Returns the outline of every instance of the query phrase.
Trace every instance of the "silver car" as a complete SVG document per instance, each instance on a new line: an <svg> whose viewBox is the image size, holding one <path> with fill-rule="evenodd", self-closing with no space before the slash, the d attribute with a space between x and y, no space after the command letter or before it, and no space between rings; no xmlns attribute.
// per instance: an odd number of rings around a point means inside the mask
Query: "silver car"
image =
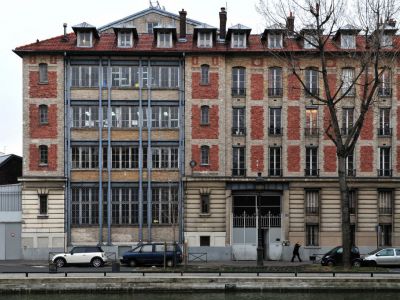
<svg viewBox="0 0 400 300"><path fill-rule="evenodd" d="M400 248L385 248L383 249L378 249L371 252L367 255L364 257L363 262L364 265L372 266L381 265L400 265Z"/></svg>

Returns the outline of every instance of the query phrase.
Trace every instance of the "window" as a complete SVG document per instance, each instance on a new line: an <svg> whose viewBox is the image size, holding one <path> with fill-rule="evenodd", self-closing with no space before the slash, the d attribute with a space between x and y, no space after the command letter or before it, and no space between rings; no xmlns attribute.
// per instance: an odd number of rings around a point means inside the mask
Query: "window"
<svg viewBox="0 0 400 300"><path fill-rule="evenodd" d="M354 49L356 46L356 36L353 34L341 34L340 38L341 40L341 48L344 49Z"/></svg>
<svg viewBox="0 0 400 300"><path fill-rule="evenodd" d="M271 107L269 110L269 134L272 135L280 135L282 134L281 121L281 108Z"/></svg>
<svg viewBox="0 0 400 300"><path fill-rule="evenodd" d="M317 69L309 68L305 70L305 82L306 90L305 88L306 95L313 96L313 95L317 96L319 93L319 88L318 80L319 82L318 75L318 71Z"/></svg>
<svg viewBox="0 0 400 300"><path fill-rule="evenodd" d="M133 36L132 32L125 32L123 31L118 33L118 46L123 48L126 47L132 47L132 36Z"/></svg>
<svg viewBox="0 0 400 300"><path fill-rule="evenodd" d="M199 197L201 197L201 213L204 214L209 214L210 212L210 195L208 194L203 194Z"/></svg>
<svg viewBox="0 0 400 300"><path fill-rule="evenodd" d="M353 127L354 123L354 108L343 108L342 113L342 134L344 135L348 135Z"/></svg>
<svg viewBox="0 0 400 300"><path fill-rule="evenodd" d="M232 159L233 157L232 168L232 176L244 176L246 175L245 156L245 147L233 147L233 154Z"/></svg>
<svg viewBox="0 0 400 300"><path fill-rule="evenodd" d="M384 34L382 36L381 34L381 39L380 43L381 47L387 48L390 47L394 46L393 45L393 41L392 43L393 38L392 35Z"/></svg>
<svg viewBox="0 0 400 300"><path fill-rule="evenodd" d="M343 68L342 71L342 85L341 89L342 95L349 96L355 96L354 77L354 69L352 68Z"/></svg>
<svg viewBox="0 0 400 300"><path fill-rule="evenodd" d="M152 148L152 167L157 169L178 168L178 157L179 153L178 148L172 147L171 148L167 147L163 147L161 148Z"/></svg>
<svg viewBox="0 0 400 300"><path fill-rule="evenodd" d="M42 125L48 124L48 106L46 105L40 105L39 108L39 124Z"/></svg>
<svg viewBox="0 0 400 300"><path fill-rule="evenodd" d="M356 175L356 171L354 167L354 152L350 153L349 154L346 158L346 176L351 177Z"/></svg>
<svg viewBox="0 0 400 300"><path fill-rule="evenodd" d="M232 37L231 46L233 48L246 48L246 34L244 33L232 33Z"/></svg>
<svg viewBox="0 0 400 300"><path fill-rule="evenodd" d="M318 135L318 109L316 108L306 108L306 120L305 135L308 136L314 136Z"/></svg>
<svg viewBox="0 0 400 300"><path fill-rule="evenodd" d="M72 147L72 168L75 169L89 169L98 168L99 166L98 151L99 151L97 147Z"/></svg>
<svg viewBox="0 0 400 300"><path fill-rule="evenodd" d="M319 191L317 190L306 190L305 193L306 201L305 199L306 207L306 214L309 215L315 215L319 213Z"/></svg>
<svg viewBox="0 0 400 300"><path fill-rule="evenodd" d="M379 238L379 246L391 246L392 244L392 224L379 224L379 233L380 231Z"/></svg>
<svg viewBox="0 0 400 300"><path fill-rule="evenodd" d="M232 96L244 96L246 95L245 82L245 73L246 69L242 67L234 67L232 70Z"/></svg>
<svg viewBox="0 0 400 300"><path fill-rule="evenodd" d="M75 66L71 66L71 87L99 87L99 66L77 66L73 65ZM107 87L107 67L102 67L102 85Z"/></svg>
<svg viewBox="0 0 400 300"><path fill-rule="evenodd" d="M391 148L389 147L379 147L379 163L378 176L392 176L391 163Z"/></svg>
<svg viewBox="0 0 400 300"><path fill-rule="evenodd" d="M44 145L40 145L39 148L39 164L42 165L47 165L48 163L48 146Z"/></svg>
<svg viewBox="0 0 400 300"><path fill-rule="evenodd" d="M178 88L179 86L179 67L175 66L155 66L151 68L151 73L152 77L151 80L151 84L153 88Z"/></svg>
<svg viewBox="0 0 400 300"><path fill-rule="evenodd" d="M162 48L171 48L172 46L172 34L170 33L165 33L159 32L158 34L157 47Z"/></svg>
<svg viewBox="0 0 400 300"><path fill-rule="evenodd" d="M176 224L178 220L178 187L172 187L168 188L164 187L160 188L152 188L152 216L154 224Z"/></svg>
<svg viewBox="0 0 400 300"><path fill-rule="evenodd" d="M213 47L212 34L211 32L199 32L198 34L198 38L197 43L198 47L207 48Z"/></svg>
<svg viewBox="0 0 400 300"><path fill-rule="evenodd" d="M318 246L319 244L319 226L316 224L307 224L306 227L306 246Z"/></svg>
<svg viewBox="0 0 400 300"><path fill-rule="evenodd" d="M282 175L281 162L281 148L279 147L270 147L269 150L269 175L272 176L280 176Z"/></svg>
<svg viewBox="0 0 400 300"><path fill-rule="evenodd" d="M269 68L268 75L268 96L273 97L282 96L283 94L282 81L282 68L276 67L272 67L274 68Z"/></svg>
<svg viewBox="0 0 400 300"><path fill-rule="evenodd" d="M209 125L209 106L201 106L201 123L199 124L204 125Z"/></svg>
<svg viewBox="0 0 400 300"><path fill-rule="evenodd" d="M209 146L201 146L201 165L209 165L209 153L210 149Z"/></svg>
<svg viewBox="0 0 400 300"><path fill-rule="evenodd" d="M304 37L304 48L307 49L315 49L318 45L318 36L307 34Z"/></svg>
<svg viewBox="0 0 400 300"><path fill-rule="evenodd" d="M210 236L200 236L200 246L209 247L210 245Z"/></svg>
<svg viewBox="0 0 400 300"><path fill-rule="evenodd" d="M155 29L153 28L158 26L158 22L148 22L147 25L147 33L153 34L154 30Z"/></svg>
<svg viewBox="0 0 400 300"><path fill-rule="evenodd" d="M80 47L92 47L92 32L78 32L78 42L77 46Z"/></svg>
<svg viewBox="0 0 400 300"><path fill-rule="evenodd" d="M232 111L232 135L244 135L246 134L245 121L245 108L241 107L242 108L233 108Z"/></svg>
<svg viewBox="0 0 400 300"><path fill-rule="evenodd" d="M306 163L305 176L318 176L319 171L318 166L318 148L316 147L306 147Z"/></svg>
<svg viewBox="0 0 400 300"><path fill-rule="evenodd" d="M390 116L390 108L380 108L379 111L379 122L378 135L381 136L389 136L391 135Z"/></svg>
<svg viewBox="0 0 400 300"><path fill-rule="evenodd" d="M280 33L274 33L270 32L272 33L268 33L268 47L273 49L282 48L282 34Z"/></svg>
<svg viewBox="0 0 400 300"><path fill-rule="evenodd" d="M383 190L379 191L378 192L378 196L379 214L392 214L393 210L393 192L389 190L390 191L386 191Z"/></svg>
<svg viewBox="0 0 400 300"><path fill-rule="evenodd" d="M39 83L48 83L48 65L45 63L40 63L39 66Z"/></svg>
<svg viewBox="0 0 400 300"><path fill-rule="evenodd" d="M207 65L202 65L201 68L201 84L205 85L209 84L209 66Z"/></svg>
<svg viewBox="0 0 400 300"><path fill-rule="evenodd" d="M382 97L386 97L391 96L391 91L392 93L391 86L391 75L389 70L386 70L381 73L380 82L378 88L378 95Z"/></svg>
<svg viewBox="0 0 400 300"><path fill-rule="evenodd" d="M48 213L48 195L39 195L39 214L42 215L47 215Z"/></svg>
<svg viewBox="0 0 400 300"><path fill-rule="evenodd" d="M98 224L99 220L99 188L97 187L90 188L86 187L82 187L78 188L73 186L72 191L72 225L85 225ZM103 203L105 203L105 208L103 212L103 216L106 217L107 215L107 205L106 207L107 199L107 190L103 189L104 192Z"/></svg>
<svg viewBox="0 0 400 300"><path fill-rule="evenodd" d="M349 210L350 214L354 214L356 213L357 203L357 192L354 190L349 190L348 196L349 198Z"/></svg>

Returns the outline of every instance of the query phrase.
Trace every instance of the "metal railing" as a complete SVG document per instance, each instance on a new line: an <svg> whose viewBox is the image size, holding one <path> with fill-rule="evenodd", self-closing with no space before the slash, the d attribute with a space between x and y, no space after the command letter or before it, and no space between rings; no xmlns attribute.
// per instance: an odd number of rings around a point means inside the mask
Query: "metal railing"
<svg viewBox="0 0 400 300"><path fill-rule="evenodd" d="M282 169L276 169L272 168L274 169L269 169L269 176L274 176L278 177L282 176Z"/></svg>
<svg viewBox="0 0 400 300"><path fill-rule="evenodd" d="M378 128L378 136L392 136L392 128L388 127L382 127Z"/></svg>
<svg viewBox="0 0 400 300"><path fill-rule="evenodd" d="M237 136L236 135L240 136L242 135L246 135L246 127L232 127L232 135L233 135Z"/></svg>
<svg viewBox="0 0 400 300"><path fill-rule="evenodd" d="M232 88L232 96L239 97L247 96L246 95L246 88Z"/></svg>
<svg viewBox="0 0 400 300"><path fill-rule="evenodd" d="M257 225L257 216L255 215L244 215L240 216L233 216L233 227L238 228L242 228L246 227L255 228ZM259 219L260 224L261 228L280 227L281 227L281 215L262 215Z"/></svg>
<svg viewBox="0 0 400 300"><path fill-rule="evenodd" d="M379 210L379 214L382 215L391 215L393 213L393 209L390 207L380 207Z"/></svg>
<svg viewBox="0 0 400 300"><path fill-rule="evenodd" d="M319 169L312 169L306 168L305 170L304 168L305 176L319 176Z"/></svg>
<svg viewBox="0 0 400 300"><path fill-rule="evenodd" d="M346 169L346 176L351 177L355 177L356 175L356 169Z"/></svg>
<svg viewBox="0 0 400 300"><path fill-rule="evenodd" d="M392 169L379 169L377 170L378 176L383 177L391 177L392 175Z"/></svg>
<svg viewBox="0 0 400 300"><path fill-rule="evenodd" d="M320 91L319 92L319 88L306 88L308 89L304 89L305 95L308 96L318 96Z"/></svg>
<svg viewBox="0 0 400 300"><path fill-rule="evenodd" d="M319 212L319 207L315 206L307 206L306 209L306 214L309 215L317 215Z"/></svg>
<svg viewBox="0 0 400 300"><path fill-rule="evenodd" d="M268 96L271 97L279 97L283 96L283 88L268 88Z"/></svg>
<svg viewBox="0 0 400 300"><path fill-rule="evenodd" d="M0 186L0 211L5 212L16 212L21 211L21 185L3 185L5 186Z"/></svg>
<svg viewBox="0 0 400 300"><path fill-rule="evenodd" d="M283 131L283 128L281 127L269 127L268 129L268 133L270 136L277 135L282 135Z"/></svg>
<svg viewBox="0 0 400 300"><path fill-rule="evenodd" d="M246 176L246 170L248 169L244 168L233 168L232 171L232 176Z"/></svg>
<svg viewBox="0 0 400 300"><path fill-rule="evenodd" d="M318 136L319 134L319 128L313 127L309 127L307 128L308 127L304 128L304 132L305 136L312 137Z"/></svg>
<svg viewBox="0 0 400 300"><path fill-rule="evenodd" d="M392 89L387 87L378 87L378 96L383 97L388 97L392 95Z"/></svg>

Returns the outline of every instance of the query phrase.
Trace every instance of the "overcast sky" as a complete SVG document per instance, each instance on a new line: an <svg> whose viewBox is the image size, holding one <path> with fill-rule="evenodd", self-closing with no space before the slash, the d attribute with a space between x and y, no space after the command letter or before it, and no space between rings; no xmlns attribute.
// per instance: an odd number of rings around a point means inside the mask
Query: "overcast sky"
<svg viewBox="0 0 400 300"><path fill-rule="evenodd" d="M31 43L37 39L41 40L63 34L63 22L68 23L68 32L72 31L71 26L85 21L97 27L104 25L149 7L149 0L116 0L112 1L100 0L70 0L66 1L46 0L15 0L3 2L0 12L0 25L2 29L3 38L0 45L0 152L11 153L22 155L22 61L12 50L19 46ZM160 5L165 6L166 10L177 14L183 7L188 13L187 17L219 27L219 9L227 4L228 18L227 26L241 23L252 28L252 33L258 33L262 31L264 21L255 11L256 0L160 0Z"/></svg>

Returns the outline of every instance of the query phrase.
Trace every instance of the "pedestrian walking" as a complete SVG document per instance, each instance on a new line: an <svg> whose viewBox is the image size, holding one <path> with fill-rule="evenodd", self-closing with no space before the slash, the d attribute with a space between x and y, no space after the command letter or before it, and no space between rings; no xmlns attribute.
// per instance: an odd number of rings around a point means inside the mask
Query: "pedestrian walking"
<svg viewBox="0 0 400 300"><path fill-rule="evenodd" d="M291 261L292 262L294 262L295 257L297 256L297 257L301 263L302 261L299 254L299 250L301 246L299 242L296 242L296 243L293 250L293 255Z"/></svg>

